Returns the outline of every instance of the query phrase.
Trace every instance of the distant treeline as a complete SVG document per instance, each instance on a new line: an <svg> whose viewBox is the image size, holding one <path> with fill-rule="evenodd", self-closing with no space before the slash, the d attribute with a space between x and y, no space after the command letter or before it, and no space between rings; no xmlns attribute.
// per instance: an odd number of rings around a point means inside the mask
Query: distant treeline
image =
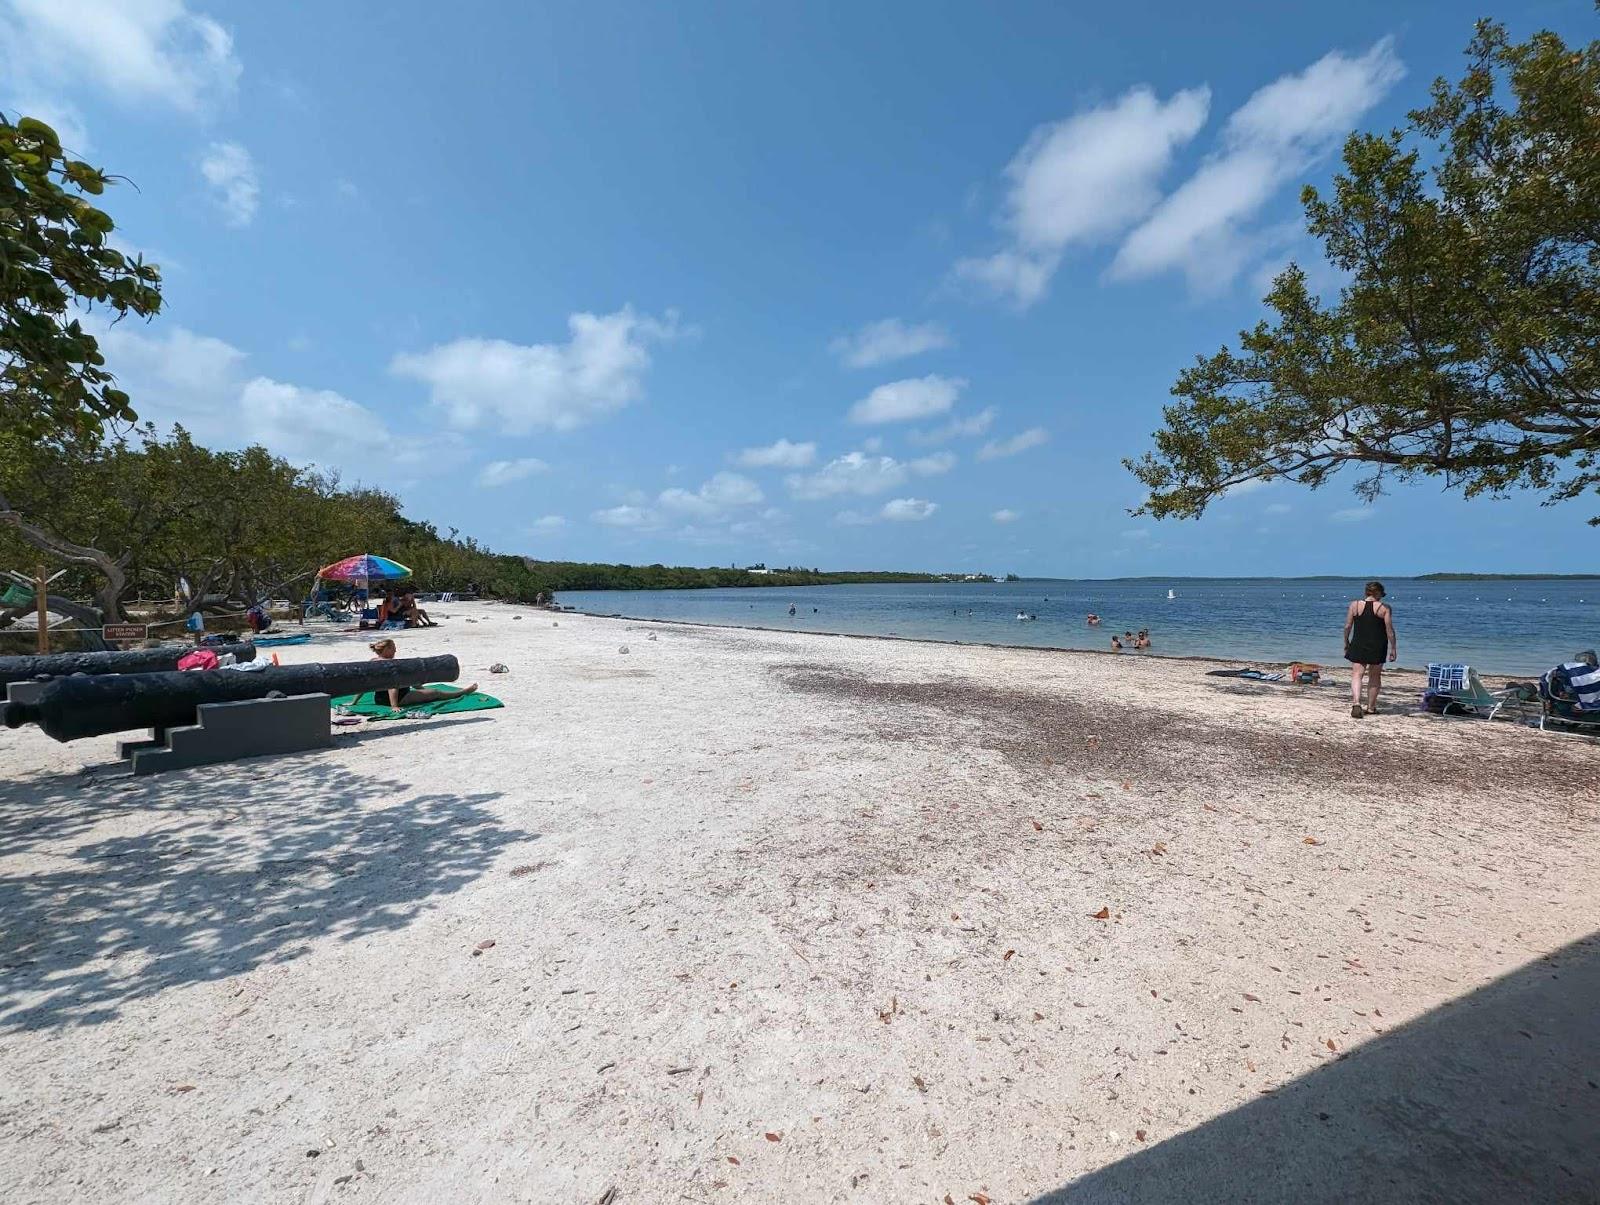
<svg viewBox="0 0 1600 1205"><path fill-rule="evenodd" d="M1546 580L1600 580L1600 574L1593 573L1563 574L1554 573L1540 574L1523 573L1515 574L1471 573L1429 573L1421 576L1419 580L1438 581L1519 581Z"/></svg>
<svg viewBox="0 0 1600 1205"><path fill-rule="evenodd" d="M541 561L529 558L524 561L529 575L548 593L579 590L627 590L802 586L874 583L937 583L955 579L933 574L901 572L832 572L796 567L759 571L731 568L699 568L658 564L642 565Z"/></svg>

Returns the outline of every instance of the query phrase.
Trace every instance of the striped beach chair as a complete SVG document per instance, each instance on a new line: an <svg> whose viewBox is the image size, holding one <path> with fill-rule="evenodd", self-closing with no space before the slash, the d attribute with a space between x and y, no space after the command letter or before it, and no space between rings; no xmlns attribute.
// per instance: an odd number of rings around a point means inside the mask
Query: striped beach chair
<svg viewBox="0 0 1600 1205"><path fill-rule="evenodd" d="M1541 730L1548 730L1551 726L1582 731L1600 736L1600 668L1586 660L1576 660L1556 666L1541 677L1539 684L1539 694L1543 705L1540 723Z"/></svg>

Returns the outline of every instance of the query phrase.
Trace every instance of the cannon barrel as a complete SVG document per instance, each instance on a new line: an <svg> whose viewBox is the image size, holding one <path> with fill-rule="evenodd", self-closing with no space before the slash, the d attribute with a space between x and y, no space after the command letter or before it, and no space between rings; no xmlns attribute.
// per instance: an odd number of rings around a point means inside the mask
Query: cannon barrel
<svg viewBox="0 0 1600 1205"><path fill-rule="evenodd" d="M0 718L8 729L32 723L60 742L141 728L161 729L195 723L199 705L262 698L275 691L287 695L322 693L336 696L457 679L461 670L454 655L432 657L276 667L255 671L224 670L130 674L58 678L46 686L35 703L0 702Z"/></svg>
<svg viewBox="0 0 1600 1205"><path fill-rule="evenodd" d="M0 657L0 693L12 682L61 677L81 673L90 675L151 672L175 669L178 659L195 650L193 645L173 645L150 649L69 653ZM257 654L253 643L232 643L221 645L205 646L220 656L231 652L237 661L252 661Z"/></svg>

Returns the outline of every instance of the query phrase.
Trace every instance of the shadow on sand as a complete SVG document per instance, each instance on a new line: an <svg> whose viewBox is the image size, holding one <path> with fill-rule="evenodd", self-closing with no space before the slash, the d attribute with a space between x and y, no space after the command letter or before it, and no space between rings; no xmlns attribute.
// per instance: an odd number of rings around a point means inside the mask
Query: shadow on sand
<svg viewBox="0 0 1600 1205"><path fill-rule="evenodd" d="M226 977L303 954L312 940L332 935L344 940L405 926L432 898L459 890L479 876L503 849L538 836L505 827L489 810L498 793L418 792L405 783L352 773L323 759L266 759L133 780L124 773L63 775L23 782L0 781L0 855L42 854L40 870L0 874L0 1032L97 1023L115 1016L123 1004L176 986ZM141 830L133 835L116 835L125 817Z"/></svg>
<svg viewBox="0 0 1600 1205"><path fill-rule="evenodd" d="M1593 934L1410 1023L1259 1099L1036 1199L1034 1205L1099 1205L1115 1202L1179 1205L1256 1202L1333 1203L1600 1202L1600 934Z"/></svg>

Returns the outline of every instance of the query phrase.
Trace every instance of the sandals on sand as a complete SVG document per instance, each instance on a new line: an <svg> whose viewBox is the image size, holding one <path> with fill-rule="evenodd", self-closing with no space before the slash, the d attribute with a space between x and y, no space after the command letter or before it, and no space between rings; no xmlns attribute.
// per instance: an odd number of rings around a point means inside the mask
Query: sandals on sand
<svg viewBox="0 0 1600 1205"><path fill-rule="evenodd" d="M1351 718L1363 719L1365 713L1359 704L1352 704L1350 711Z"/></svg>

